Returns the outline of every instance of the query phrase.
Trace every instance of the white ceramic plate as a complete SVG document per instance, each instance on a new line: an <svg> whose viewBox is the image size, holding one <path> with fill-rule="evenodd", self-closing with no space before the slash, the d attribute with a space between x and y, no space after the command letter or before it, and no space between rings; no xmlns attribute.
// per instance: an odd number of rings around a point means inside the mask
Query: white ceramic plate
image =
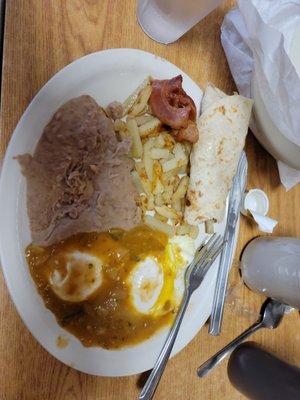
<svg viewBox="0 0 300 400"><path fill-rule="evenodd" d="M74 337L59 326L51 312L46 309L30 276L24 255L24 248L31 242L26 209L26 193L25 180L21 175L18 163L12 158L16 155L33 151L44 127L58 107L71 98L83 94L89 94L103 106L114 100L124 100L148 74L158 78L169 78L179 74L183 75L184 87L199 108L202 95L200 88L182 71L167 61L149 53L132 49L114 49L94 53L77 60L60 71L41 89L28 107L13 133L5 158L0 183L0 251L4 274L9 291L18 311L24 322L33 335L47 351L64 363L86 373L104 376L121 376L139 373L152 368L166 336L167 329L160 332L147 341L132 347L111 351L100 348L86 348ZM173 351L173 356L192 340L208 318L211 311L217 267L217 261L207 275L201 286L193 296ZM70 344L63 349L57 347L56 342L58 334L68 338ZM224 232L225 222L215 227L220 233Z"/></svg>

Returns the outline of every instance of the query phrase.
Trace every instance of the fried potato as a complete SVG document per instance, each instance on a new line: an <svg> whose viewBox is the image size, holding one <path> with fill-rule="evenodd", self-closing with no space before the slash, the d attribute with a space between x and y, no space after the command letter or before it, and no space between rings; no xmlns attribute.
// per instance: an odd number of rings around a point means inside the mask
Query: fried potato
<svg viewBox="0 0 300 400"><path fill-rule="evenodd" d="M186 193L188 188L189 178L188 176L183 176L180 181L177 188L172 197L172 201L174 202L181 199L185 197Z"/></svg>
<svg viewBox="0 0 300 400"><path fill-rule="evenodd" d="M161 215L157 213L155 213L154 216L155 218L163 222L167 222L168 220L168 218L164 217Z"/></svg>
<svg viewBox="0 0 300 400"><path fill-rule="evenodd" d="M169 236L174 236L175 232L175 227L161 221L153 216L147 215L144 216L144 221L146 225L153 229L159 230L165 233Z"/></svg>
<svg viewBox="0 0 300 400"><path fill-rule="evenodd" d="M144 88L150 84L150 76L148 76L138 87L133 93L131 93L123 103L123 116L125 116L131 109L137 101L139 97L140 93Z"/></svg>
<svg viewBox="0 0 300 400"><path fill-rule="evenodd" d="M136 101L131 110L130 113L131 116L136 116L144 112L147 106L149 98L151 94L152 89L150 84L147 85L147 86L140 91L137 101Z"/></svg>
<svg viewBox="0 0 300 400"><path fill-rule="evenodd" d="M158 118L154 117L152 117L152 119L147 122L139 127L139 133L142 138L147 136L154 131L155 131L161 126L161 122Z"/></svg>
<svg viewBox="0 0 300 400"><path fill-rule="evenodd" d="M212 219L210 220L205 221L205 232L208 234L213 234L214 232L214 222Z"/></svg>
<svg viewBox="0 0 300 400"><path fill-rule="evenodd" d="M198 237L199 231L199 227L197 226L191 226L189 235L192 239L196 239Z"/></svg>
<svg viewBox="0 0 300 400"><path fill-rule="evenodd" d="M160 206L164 205L164 199L161 193L157 193L154 198L154 201L156 206Z"/></svg>
<svg viewBox="0 0 300 400"><path fill-rule="evenodd" d="M149 211L153 211L155 206L154 205L154 198L152 194L150 194L149 196L148 194L148 199L147 210Z"/></svg>
<svg viewBox="0 0 300 400"><path fill-rule="evenodd" d="M190 232L190 226L186 224L182 224L184 225L180 225L176 227L176 234L179 235L188 235Z"/></svg>
<svg viewBox="0 0 300 400"><path fill-rule="evenodd" d="M176 143L174 146L173 153L177 161L183 160L187 160L187 157L185 152L184 147L181 143Z"/></svg>
<svg viewBox="0 0 300 400"><path fill-rule="evenodd" d="M172 159L165 161L161 163L162 165L163 170L164 172L168 172L176 168L177 166L177 162L175 158L172 158Z"/></svg>
<svg viewBox="0 0 300 400"><path fill-rule="evenodd" d="M154 162L152 158L150 156L150 151L153 146L154 140L154 138L150 138L144 143L143 148L144 149L143 156L143 160L146 173L149 180L152 181L153 179L153 166Z"/></svg>
<svg viewBox="0 0 300 400"><path fill-rule="evenodd" d="M166 206L167 205L162 205L164 206L155 206L154 208L156 212L164 217L168 218L169 219L177 219L180 217L179 213L175 210Z"/></svg>
<svg viewBox="0 0 300 400"><path fill-rule="evenodd" d="M139 135L138 127L135 119L129 119L126 124L129 132L132 139L132 156L135 158L141 158L143 154L143 148L140 136Z"/></svg>
<svg viewBox="0 0 300 400"><path fill-rule="evenodd" d="M172 201L171 206L172 208L182 215L182 205L180 199L179 199L175 201Z"/></svg>
<svg viewBox="0 0 300 400"><path fill-rule="evenodd" d="M138 126L139 127L152 120L154 116L148 115L142 114L144 115L138 116L135 118Z"/></svg>
<svg viewBox="0 0 300 400"><path fill-rule="evenodd" d="M162 134L160 134L156 136L154 142L154 147L157 148L162 148L166 145L165 144L164 138Z"/></svg>
<svg viewBox="0 0 300 400"><path fill-rule="evenodd" d="M150 154L151 158L155 160L163 159L169 160L172 156L171 152L168 149L156 148L155 147L151 149Z"/></svg>
<svg viewBox="0 0 300 400"><path fill-rule="evenodd" d="M131 173L131 176L136 189L139 194L143 193L144 191L143 185L142 184L141 179L137 171L135 170L134 169Z"/></svg>
<svg viewBox="0 0 300 400"><path fill-rule="evenodd" d="M176 227L176 234L179 235L189 235L192 239L196 239L199 233L199 229L198 226L192 226L187 224L183 224Z"/></svg>
<svg viewBox="0 0 300 400"><path fill-rule="evenodd" d="M163 193L164 189L164 187L160 179L156 179L155 186L153 190L153 194L155 195Z"/></svg>
<svg viewBox="0 0 300 400"><path fill-rule="evenodd" d="M162 195L162 196L164 200L165 204L170 204L171 202L172 196L173 194L173 190L172 186L167 186L164 191Z"/></svg>

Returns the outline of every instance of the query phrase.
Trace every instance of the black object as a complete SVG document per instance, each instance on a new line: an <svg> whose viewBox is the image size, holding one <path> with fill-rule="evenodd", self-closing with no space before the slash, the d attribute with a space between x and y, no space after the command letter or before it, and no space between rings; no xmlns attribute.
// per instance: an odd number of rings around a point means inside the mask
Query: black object
<svg viewBox="0 0 300 400"><path fill-rule="evenodd" d="M229 378L233 386L248 398L252 400L300 400L300 369L281 360L264 350L254 342L247 342L240 345L232 354L229 360L227 369Z"/></svg>

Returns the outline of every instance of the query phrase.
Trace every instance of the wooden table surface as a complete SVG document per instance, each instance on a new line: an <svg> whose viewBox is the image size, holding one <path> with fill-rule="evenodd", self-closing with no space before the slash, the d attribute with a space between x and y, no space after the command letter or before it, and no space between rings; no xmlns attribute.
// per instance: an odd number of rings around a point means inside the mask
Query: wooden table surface
<svg viewBox="0 0 300 400"><path fill-rule="evenodd" d="M182 69L202 87L208 80L229 93L235 88L220 41L220 26L226 12L234 6L235 1L227 1L176 43L166 46L153 42L140 29L135 19L136 0L8 0L6 8L1 108L0 155L2 160L9 139L20 117L36 93L53 74L72 61L89 53L108 48L127 47L143 49L164 57ZM138 376L119 378L105 378L89 376L69 368L52 357L35 341L18 316L1 275L0 280L0 400L7 400L97 400L136 399L142 379ZM261 233L248 221L242 217L238 245L230 281L230 294L226 305L222 334L218 338L207 335L207 325L188 346L169 362L155 398L162 400L181 400L216 399L235 400L244 398L228 382L225 362L210 375L200 381L195 375L196 367L252 323L257 317L263 298L251 292L241 283L238 272L238 261L242 250L248 241ZM275 162L260 146L250 133L247 142L247 152L250 168L248 188L259 187L266 191L270 199L270 216L280 221L274 233L278 236L300 236L300 210L299 205L300 185L287 193L280 184ZM262 344L269 350L290 362L300 363L300 340L298 315L294 312L286 317L280 327L273 332L266 330L256 334L254 340Z"/></svg>

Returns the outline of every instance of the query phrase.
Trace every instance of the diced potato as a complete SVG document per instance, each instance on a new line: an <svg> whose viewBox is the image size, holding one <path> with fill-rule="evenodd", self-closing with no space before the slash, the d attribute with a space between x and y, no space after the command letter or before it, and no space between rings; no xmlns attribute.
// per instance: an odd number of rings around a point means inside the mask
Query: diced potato
<svg viewBox="0 0 300 400"><path fill-rule="evenodd" d="M133 106L130 112L130 115L135 116L140 114L145 111L149 98L151 94L152 88L150 84L148 85L140 91L138 98L136 102Z"/></svg>
<svg viewBox="0 0 300 400"><path fill-rule="evenodd" d="M178 174L188 174L189 170L188 169L188 164L185 164L178 168Z"/></svg>
<svg viewBox="0 0 300 400"><path fill-rule="evenodd" d="M144 221L146 225L153 229L158 230L159 230L165 233L169 236L174 236L175 232L175 227L163 222L159 220L153 216L147 215L144 216Z"/></svg>
<svg viewBox="0 0 300 400"><path fill-rule="evenodd" d="M131 176L134 184L138 193L140 194L144 191L142 183L139 175L137 171L135 171L135 170L131 172Z"/></svg>
<svg viewBox="0 0 300 400"><path fill-rule="evenodd" d="M205 232L208 234L213 234L214 232L214 222L212 219L210 220L205 221Z"/></svg>
<svg viewBox="0 0 300 400"><path fill-rule="evenodd" d="M158 118L154 117L151 120L140 126L139 127L139 133L141 137L145 137L151 133L156 130L161 126L161 122Z"/></svg>
<svg viewBox="0 0 300 400"><path fill-rule="evenodd" d="M148 194L148 199L147 210L149 211L153 211L154 209L154 198L152 194L150 194L149 196Z"/></svg>
<svg viewBox="0 0 300 400"><path fill-rule="evenodd" d="M132 154L134 158L141 158L143 154L143 148L142 143L140 138L137 124L135 119L131 119L127 121L127 128L132 138Z"/></svg>
<svg viewBox="0 0 300 400"><path fill-rule="evenodd" d="M168 204L172 203L171 202L172 197L173 193L173 191L172 186L168 186L170 187L165 187L165 189L162 195L165 203Z"/></svg>
<svg viewBox="0 0 300 400"><path fill-rule="evenodd" d="M171 150L172 150L176 142L175 141L175 140L172 135L166 132L162 133L162 134L164 138L165 146L165 147Z"/></svg>
<svg viewBox="0 0 300 400"><path fill-rule="evenodd" d="M154 174L156 178L161 180L163 175L162 168L162 167L159 161L158 160L154 160L153 167Z"/></svg>
<svg viewBox="0 0 300 400"><path fill-rule="evenodd" d="M190 226L186 224L182 224L184 225L180 225L176 227L176 234L179 235L188 235L190 232Z"/></svg>
<svg viewBox="0 0 300 400"><path fill-rule="evenodd" d="M155 138L153 137L151 137L146 139L143 145L144 147L145 152L150 152L151 148L154 147L155 142Z"/></svg>
<svg viewBox="0 0 300 400"><path fill-rule="evenodd" d="M153 118L154 117L150 115L146 115L142 114L144 115L138 116L135 118L138 126L141 127L139 126L143 125L148 122L152 120Z"/></svg>
<svg viewBox="0 0 300 400"><path fill-rule="evenodd" d="M183 198L184 198L188 188L189 178L188 176L183 176L185 177L182 177L179 183L177 188L172 197L172 201L174 202Z"/></svg>
<svg viewBox="0 0 300 400"><path fill-rule="evenodd" d="M176 227L176 234L179 235L189 235L192 239L196 239L199 233L199 229L198 226L194 226L187 224L183 224L181 225Z"/></svg>
<svg viewBox="0 0 300 400"><path fill-rule="evenodd" d="M155 200L154 198L155 204L155 205L160 206L164 205L164 199L161 193L159 193L155 195Z"/></svg>
<svg viewBox="0 0 300 400"><path fill-rule="evenodd" d="M150 155L152 159L166 159L168 160L172 156L169 150L167 149L156 148L152 148L150 151Z"/></svg>
<svg viewBox="0 0 300 400"><path fill-rule="evenodd" d="M182 207L181 200L179 199L175 201L172 201L171 206L174 209L179 213L182 213Z"/></svg>
<svg viewBox="0 0 300 400"><path fill-rule="evenodd" d="M168 182L176 176L178 176L178 168L176 168L174 169L164 173L163 176L163 180L164 184L168 184Z"/></svg>
<svg viewBox="0 0 300 400"><path fill-rule="evenodd" d="M157 219L163 222L167 222L168 220L168 218L164 217L161 215L157 213L154 214L156 215L154 215L156 219Z"/></svg>
<svg viewBox="0 0 300 400"><path fill-rule="evenodd" d="M189 157L192 149L192 144L190 142L184 141L183 143L185 150L187 156Z"/></svg>
<svg viewBox="0 0 300 400"><path fill-rule="evenodd" d="M168 185L172 186L174 192L176 190L179 184L181 179L180 179L178 175L176 175L172 176L169 180Z"/></svg>
<svg viewBox="0 0 300 400"><path fill-rule="evenodd" d="M146 173L148 177L148 178L151 182L153 179L153 162L152 158L151 158L149 153L145 153L144 156L144 162Z"/></svg>
<svg viewBox="0 0 300 400"><path fill-rule="evenodd" d="M151 157L150 156L150 151L153 146L154 140L154 138L150 138L144 143L143 150L144 148L143 156L143 160L146 173L149 180L152 181L153 179L153 161Z"/></svg>
<svg viewBox="0 0 300 400"><path fill-rule="evenodd" d="M175 210L171 208L170 208L165 205L161 206L155 206L154 208L156 212L164 217L168 218L169 219L179 219L177 218L181 216Z"/></svg>
<svg viewBox="0 0 300 400"><path fill-rule="evenodd" d="M143 213L145 213L147 211L148 203L148 199L146 195L144 194L143 193L140 197L140 205Z"/></svg>
<svg viewBox="0 0 300 400"><path fill-rule="evenodd" d="M152 191L152 186L151 182L147 179L145 178L141 178L141 185L142 183L143 190L148 196L151 195Z"/></svg>
<svg viewBox="0 0 300 400"><path fill-rule="evenodd" d="M198 226L192 226L191 225L190 230L189 236L193 239L196 239L197 238L199 233L199 229Z"/></svg>
<svg viewBox="0 0 300 400"><path fill-rule="evenodd" d="M176 168L177 166L177 162L175 158L171 159L167 161L165 161L162 163L162 167L164 172L168 172Z"/></svg>
<svg viewBox="0 0 300 400"><path fill-rule="evenodd" d="M155 138L155 147L158 148L163 148L165 145L164 136L161 134L160 134L156 137Z"/></svg>
<svg viewBox="0 0 300 400"><path fill-rule="evenodd" d="M139 173L140 177L142 177L145 172L144 170L144 166L142 162L140 161L136 161L135 164L135 168L138 173Z"/></svg>
<svg viewBox="0 0 300 400"><path fill-rule="evenodd" d="M187 160L187 157L185 153L184 146L180 143L176 143L173 150L173 155L174 153L175 158L177 161L182 160Z"/></svg>
<svg viewBox="0 0 300 400"><path fill-rule="evenodd" d="M160 194L164 191L164 187L161 181L159 180L161 179L157 179L155 183L155 186L153 190L153 194L155 195Z"/></svg>
<svg viewBox="0 0 300 400"><path fill-rule="evenodd" d="M141 91L147 86L149 85L150 81L150 76L148 76L138 87L134 92L129 95L127 99L123 102L123 116L125 116L131 109L138 99Z"/></svg>

